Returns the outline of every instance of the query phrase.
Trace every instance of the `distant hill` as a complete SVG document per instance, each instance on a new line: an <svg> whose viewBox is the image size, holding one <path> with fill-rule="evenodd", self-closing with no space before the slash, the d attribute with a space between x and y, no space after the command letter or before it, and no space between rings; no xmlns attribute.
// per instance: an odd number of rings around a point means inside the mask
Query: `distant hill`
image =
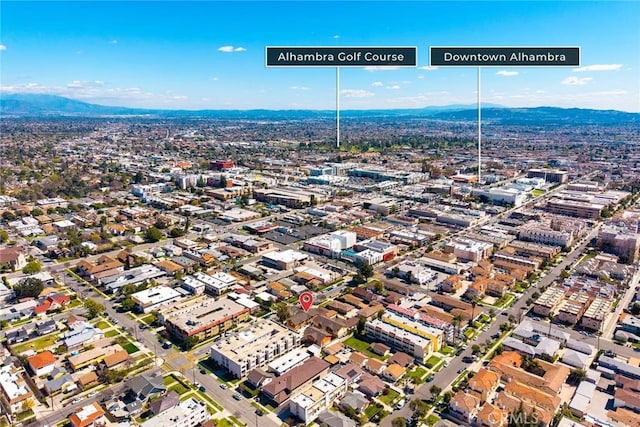
<svg viewBox="0 0 640 427"><path fill-rule="evenodd" d="M289 120L335 118L335 111L331 110L177 110L143 109L105 106L83 102L55 95L33 94L1 94L0 99L0 115L7 117L50 117L61 116L84 117L125 116L152 116L168 118L188 118L192 117L205 118L263 120ZM482 103L482 122L507 125L540 125L587 124L602 125L640 123L640 114L623 112L614 110L568 109L553 107L511 108ZM477 110L475 105L463 105L433 106L413 109L341 110L342 118L418 118L448 121L477 121Z"/></svg>

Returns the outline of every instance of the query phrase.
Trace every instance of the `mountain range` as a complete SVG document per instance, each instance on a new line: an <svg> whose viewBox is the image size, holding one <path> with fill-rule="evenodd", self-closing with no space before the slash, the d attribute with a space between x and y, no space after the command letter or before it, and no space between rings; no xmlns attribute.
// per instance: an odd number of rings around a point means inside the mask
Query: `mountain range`
<svg viewBox="0 0 640 427"><path fill-rule="evenodd" d="M116 107L93 104L55 95L35 94L1 94L0 99L0 115L4 117L90 117L139 116L170 118L205 118L263 120L275 120L325 118L335 118L335 110L169 110ZM613 110L602 110L571 108L546 107L514 108L482 103L482 120L487 123L507 125L587 125L640 124L640 113L632 113ZM376 117L417 118L448 121L460 121L471 122L477 120L477 106L473 105L462 105L434 106L412 109L362 110L340 110L341 117L345 119L352 118Z"/></svg>

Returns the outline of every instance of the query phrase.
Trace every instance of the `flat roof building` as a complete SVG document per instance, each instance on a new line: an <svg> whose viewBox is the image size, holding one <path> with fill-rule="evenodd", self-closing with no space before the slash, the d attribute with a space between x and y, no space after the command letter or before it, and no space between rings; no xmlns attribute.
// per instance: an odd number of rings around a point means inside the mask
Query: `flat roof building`
<svg viewBox="0 0 640 427"><path fill-rule="evenodd" d="M301 335L282 326L268 319L260 319L252 324L219 340L211 347L210 358L221 366L228 370L234 377L241 378L254 368L262 367L278 357L300 346L301 340Z"/></svg>
<svg viewBox="0 0 640 427"><path fill-rule="evenodd" d="M217 300L206 296L196 298L174 306L162 313L165 326L170 335L182 343L189 337L196 337L201 340L216 336L235 327L241 322L249 320L250 310L230 299L225 298Z"/></svg>

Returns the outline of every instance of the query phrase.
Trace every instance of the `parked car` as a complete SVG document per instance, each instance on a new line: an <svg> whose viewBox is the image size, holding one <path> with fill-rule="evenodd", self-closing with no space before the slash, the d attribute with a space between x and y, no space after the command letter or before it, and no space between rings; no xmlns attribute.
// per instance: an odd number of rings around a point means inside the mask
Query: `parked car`
<svg viewBox="0 0 640 427"><path fill-rule="evenodd" d="M434 375L432 375L425 381L430 382L434 381L435 378Z"/></svg>
<svg viewBox="0 0 640 427"><path fill-rule="evenodd" d="M220 388L225 390L229 387L225 384L224 383L220 384Z"/></svg>
<svg viewBox="0 0 640 427"><path fill-rule="evenodd" d="M234 399L239 401L239 399L240 401L242 397L239 393L235 393L233 396Z"/></svg>

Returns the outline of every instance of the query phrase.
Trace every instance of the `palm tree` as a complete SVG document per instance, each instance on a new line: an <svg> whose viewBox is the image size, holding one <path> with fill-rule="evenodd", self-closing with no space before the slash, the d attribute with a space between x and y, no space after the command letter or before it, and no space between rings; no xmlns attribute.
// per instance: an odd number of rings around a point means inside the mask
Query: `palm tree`
<svg viewBox="0 0 640 427"><path fill-rule="evenodd" d="M456 340L458 336L459 332L459 326L461 323L463 319L462 315L459 313L455 313L452 320L452 324L454 327L454 345L456 344Z"/></svg>
<svg viewBox="0 0 640 427"><path fill-rule="evenodd" d="M469 321L469 325L472 326L473 326L473 322L475 317L475 309L478 303L478 298L475 296L474 296L471 301L472 309L472 315L470 320Z"/></svg>

